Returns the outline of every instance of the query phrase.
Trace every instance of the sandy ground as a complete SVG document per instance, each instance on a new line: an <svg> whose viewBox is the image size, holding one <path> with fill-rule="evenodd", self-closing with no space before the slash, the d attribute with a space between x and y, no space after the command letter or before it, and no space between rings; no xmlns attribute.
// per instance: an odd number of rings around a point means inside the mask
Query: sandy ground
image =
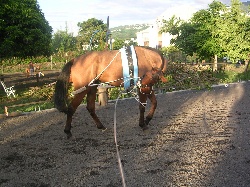
<svg viewBox="0 0 250 187"><path fill-rule="evenodd" d="M138 104L135 99L123 100L118 101L116 113L117 117L117 135L120 154L124 172L126 185L130 187L161 186L192 186L245 187L250 185L250 113L249 109L250 101L250 82L229 85L229 87L216 87L209 91L183 91L157 95L158 107L148 132L143 132L138 126ZM68 140L63 132L66 116L53 109L16 117L10 117L0 120L0 186L30 187L65 186L97 186L112 187L123 186L117 160L116 148L114 142L114 116L115 108L114 102L105 107L97 107L97 114L109 130L102 132L96 128L84 105L78 108L73 120L72 139Z"/></svg>

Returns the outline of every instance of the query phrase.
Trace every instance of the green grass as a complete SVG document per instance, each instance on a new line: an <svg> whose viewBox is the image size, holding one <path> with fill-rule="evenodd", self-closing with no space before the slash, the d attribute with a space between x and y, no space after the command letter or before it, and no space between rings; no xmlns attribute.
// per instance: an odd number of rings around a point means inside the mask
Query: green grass
<svg viewBox="0 0 250 187"><path fill-rule="evenodd" d="M226 71L222 73L223 72L217 73L215 73L214 76L219 79L219 83L230 83L244 81L250 80L250 71L244 72L239 72L231 70L227 71Z"/></svg>
<svg viewBox="0 0 250 187"><path fill-rule="evenodd" d="M54 106L55 105L51 102L44 101L44 103L42 102L43 103L32 104L24 106L20 106L13 108L8 108L8 111L11 112L19 111L22 112L26 112L37 111L53 108Z"/></svg>
<svg viewBox="0 0 250 187"><path fill-rule="evenodd" d="M23 112L28 112L38 110L40 107L40 110L48 109L49 108L53 108L54 105L52 101L48 100L40 100L37 98L36 97L32 98L29 97L29 98L22 96L18 95L14 98L8 98L5 96L1 98L2 101L0 105L0 114L3 114L5 106L9 107L8 108L8 111L9 113L18 111Z"/></svg>

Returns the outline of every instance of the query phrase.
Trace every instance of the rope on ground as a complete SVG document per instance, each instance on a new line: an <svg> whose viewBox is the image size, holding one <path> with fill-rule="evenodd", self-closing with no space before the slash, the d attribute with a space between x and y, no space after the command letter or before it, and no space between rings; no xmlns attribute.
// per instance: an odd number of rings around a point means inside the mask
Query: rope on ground
<svg viewBox="0 0 250 187"><path fill-rule="evenodd" d="M122 180L123 187L126 187L125 177L123 168L120 155L119 151L119 147L117 139L117 118L116 116L117 106L119 99L123 92L124 91L120 91L120 92L117 98L115 103L114 118L114 139L116 147L116 150L118 162L119 169ZM141 103L137 97L135 97L135 100L139 102L139 103L145 107L147 103ZM133 93L134 90L138 88L135 86L128 92L126 93Z"/></svg>
<svg viewBox="0 0 250 187"><path fill-rule="evenodd" d="M117 133L116 128L117 130L116 119L116 110L118 101L122 92L120 92L117 99L115 104L114 117L114 139L116 147L117 157L118 161L119 169L121 175L123 187L126 187L125 178L123 168L121 161L121 160L119 152L119 148L118 148L119 146L117 142Z"/></svg>

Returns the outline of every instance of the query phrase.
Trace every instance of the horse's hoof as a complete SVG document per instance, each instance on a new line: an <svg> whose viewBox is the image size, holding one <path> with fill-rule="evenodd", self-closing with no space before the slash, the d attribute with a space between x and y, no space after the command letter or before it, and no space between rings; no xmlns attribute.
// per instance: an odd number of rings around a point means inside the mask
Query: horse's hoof
<svg viewBox="0 0 250 187"><path fill-rule="evenodd" d="M67 139L70 139L72 136L72 134L70 133L68 134L67 135Z"/></svg>
<svg viewBox="0 0 250 187"><path fill-rule="evenodd" d="M144 125L139 125L142 129L144 131L148 129L148 125L146 124L142 124Z"/></svg>
<svg viewBox="0 0 250 187"><path fill-rule="evenodd" d="M146 125L144 125L142 128L143 131L146 131L150 128Z"/></svg>
<svg viewBox="0 0 250 187"><path fill-rule="evenodd" d="M107 128L106 127L102 125L103 126L97 126L97 128L103 130L101 131L105 131Z"/></svg>
<svg viewBox="0 0 250 187"><path fill-rule="evenodd" d="M108 129L106 128L104 128L103 127L102 132L104 132Z"/></svg>
<svg viewBox="0 0 250 187"><path fill-rule="evenodd" d="M72 136L72 134L70 130L64 130L64 131L67 135L67 139L70 139Z"/></svg>

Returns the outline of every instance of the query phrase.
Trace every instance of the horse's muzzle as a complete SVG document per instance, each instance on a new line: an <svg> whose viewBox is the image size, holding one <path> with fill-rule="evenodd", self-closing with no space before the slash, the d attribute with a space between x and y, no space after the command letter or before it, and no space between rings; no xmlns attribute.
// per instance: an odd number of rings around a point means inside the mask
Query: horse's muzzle
<svg viewBox="0 0 250 187"><path fill-rule="evenodd" d="M167 82L167 78L166 78L163 76L160 77L161 82L166 83Z"/></svg>

